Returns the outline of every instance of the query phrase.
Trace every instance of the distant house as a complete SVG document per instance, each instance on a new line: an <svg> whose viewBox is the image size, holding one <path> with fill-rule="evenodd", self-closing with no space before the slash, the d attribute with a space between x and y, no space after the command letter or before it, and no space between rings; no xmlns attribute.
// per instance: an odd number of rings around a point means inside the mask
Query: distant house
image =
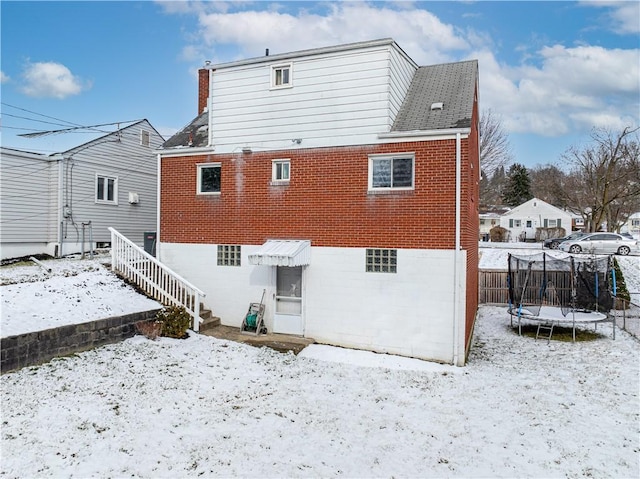
<svg viewBox="0 0 640 479"><path fill-rule="evenodd" d="M636 212L629 217L627 224L627 232L636 238L640 240L640 212Z"/></svg>
<svg viewBox="0 0 640 479"><path fill-rule="evenodd" d="M206 293L207 305L226 325L240 327L249 305L264 296L268 331L306 336L323 343L464 365L477 307L478 223L478 63L473 61L419 67L391 38L209 65L199 73L199 110L196 119L165 143L160 155L160 204L159 259Z"/></svg>
<svg viewBox="0 0 640 479"><path fill-rule="evenodd" d="M561 227L567 235L571 232L573 215L539 199L534 198L514 208L500 217L500 226L509 230L512 241L538 241L555 236L552 230L557 234Z"/></svg>
<svg viewBox="0 0 640 479"><path fill-rule="evenodd" d="M157 225L157 157L153 150L160 147L164 140L146 119L133 124L64 152L48 156L2 147L0 151L0 252L2 259L39 254L58 256L90 250L91 246L108 245L111 237L107 227L113 227L127 235L136 243L144 245L144 232L155 232Z"/></svg>
<svg viewBox="0 0 640 479"><path fill-rule="evenodd" d="M500 216L509 210L509 208L501 207L492 207L481 210L479 214L479 235L481 241L489 241L489 236L491 229L497 226L500 226Z"/></svg>

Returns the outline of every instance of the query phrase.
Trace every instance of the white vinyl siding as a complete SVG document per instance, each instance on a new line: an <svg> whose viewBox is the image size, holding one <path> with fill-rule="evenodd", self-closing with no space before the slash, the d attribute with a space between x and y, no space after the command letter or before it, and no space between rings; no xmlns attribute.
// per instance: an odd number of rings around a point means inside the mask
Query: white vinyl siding
<svg viewBox="0 0 640 479"><path fill-rule="evenodd" d="M258 145L262 148L274 148L291 147L292 139L302 139L302 147L315 147L359 144L377 141L378 134L388 132L396 112L408 88L408 73L416 69L409 60L399 55L391 62L390 44L358 50L298 58L292 63L295 70L295 88L271 89L272 64L266 62L218 69L213 76L211 107L211 129L217 152L231 152L240 145Z"/></svg>
<svg viewBox="0 0 640 479"><path fill-rule="evenodd" d="M71 150L66 154L67 168L73 173L65 176L74 183L62 200L69 203L72 216L67 223L65 241L76 241L75 229L70 224L71 219L76 223L91 222L93 241L98 242L110 242L110 233L107 227L112 227L140 246L144 245L144 232L157 231L157 158L153 151L161 146L163 140L147 122L144 121L121 130L119 134L113 133L120 141L107 141L100 139L91 145L84 145L76 151ZM118 178L117 187L116 207L106 207L102 202L96 202L96 175ZM150 147L141 145L141 130L150 131ZM137 194L139 200L137 204L129 204L129 193Z"/></svg>
<svg viewBox="0 0 640 479"><path fill-rule="evenodd" d="M3 149L0 155L0 203L2 210L0 217L0 240L1 244L10 243L40 243L45 244L56 240L58 193L57 181L58 175L58 162L43 155L37 155Z"/></svg>

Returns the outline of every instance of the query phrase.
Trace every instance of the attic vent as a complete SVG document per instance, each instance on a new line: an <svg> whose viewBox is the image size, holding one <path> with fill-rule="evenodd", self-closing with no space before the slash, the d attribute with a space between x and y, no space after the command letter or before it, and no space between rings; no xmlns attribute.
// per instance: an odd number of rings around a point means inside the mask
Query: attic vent
<svg viewBox="0 0 640 479"><path fill-rule="evenodd" d="M443 110L443 102L436 102L431 104L431 109L432 111L439 110Z"/></svg>

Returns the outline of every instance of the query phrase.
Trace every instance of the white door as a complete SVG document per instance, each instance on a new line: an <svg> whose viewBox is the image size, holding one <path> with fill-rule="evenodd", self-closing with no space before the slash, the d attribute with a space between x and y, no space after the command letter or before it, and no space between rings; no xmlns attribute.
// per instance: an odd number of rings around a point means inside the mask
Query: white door
<svg viewBox="0 0 640 479"><path fill-rule="evenodd" d="M276 285L275 308L273 331L275 333L298 335L304 335L302 311L302 266L290 267L276 266Z"/></svg>

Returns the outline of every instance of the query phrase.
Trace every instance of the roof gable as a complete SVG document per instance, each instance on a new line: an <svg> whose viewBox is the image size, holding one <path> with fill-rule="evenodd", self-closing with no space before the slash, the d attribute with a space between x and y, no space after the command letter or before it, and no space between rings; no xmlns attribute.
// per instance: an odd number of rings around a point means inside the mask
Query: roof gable
<svg viewBox="0 0 640 479"><path fill-rule="evenodd" d="M502 215L502 217L520 217L531 214L532 211L547 216L555 215L555 217L560 216L571 216L571 214L539 199L534 198L514 208L510 211Z"/></svg>

